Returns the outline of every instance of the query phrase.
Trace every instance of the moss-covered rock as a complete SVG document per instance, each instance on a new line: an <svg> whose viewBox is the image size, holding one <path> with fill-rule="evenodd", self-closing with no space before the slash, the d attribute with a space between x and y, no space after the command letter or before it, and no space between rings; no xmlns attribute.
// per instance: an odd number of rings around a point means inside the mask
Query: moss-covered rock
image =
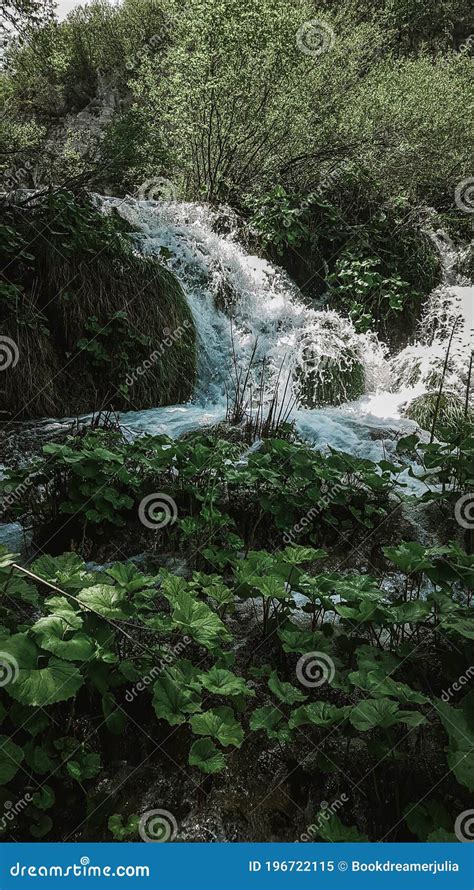
<svg viewBox="0 0 474 890"><path fill-rule="evenodd" d="M436 438L448 441L455 441L466 432L474 427L474 411L469 406L466 414L465 404L457 395L451 392L441 393L439 403L438 414L434 431ZM417 423L424 430L431 431L438 401L438 393L430 392L419 396L412 400L405 409L406 416Z"/></svg>
<svg viewBox="0 0 474 890"><path fill-rule="evenodd" d="M357 398L362 395L365 389L365 373L361 358L354 347L349 345L334 350L334 356L326 354L319 354L317 349L310 344L302 349L300 362L295 373L298 401L303 407L312 408L327 405L337 405Z"/></svg>
<svg viewBox="0 0 474 890"><path fill-rule="evenodd" d="M22 418L82 413L103 408L122 410L142 409L186 400L192 395L196 368L195 331L192 317L178 280L157 261L136 256L121 220L101 215L86 197L77 199L65 191L27 205L4 208L5 245L2 265L8 269L9 281L0 289L0 334L15 343L17 361L9 362L0 379L4 413Z"/></svg>

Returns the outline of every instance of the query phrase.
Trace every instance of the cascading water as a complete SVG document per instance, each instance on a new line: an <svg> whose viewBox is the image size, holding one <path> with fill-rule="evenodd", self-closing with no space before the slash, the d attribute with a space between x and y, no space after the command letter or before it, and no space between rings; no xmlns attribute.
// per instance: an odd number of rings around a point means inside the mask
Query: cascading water
<svg viewBox="0 0 474 890"><path fill-rule="evenodd" d="M281 391L289 377L291 389L300 405L316 399L335 381L332 401L341 402L337 407L299 407L292 413L299 432L320 447L328 445L377 460L393 449L394 432L415 428L413 423L402 418L401 409L406 402L431 388L444 356L454 317L460 315L450 362L448 385L459 392L467 366L470 309L474 290L455 278L453 252L444 244L438 244L444 261L445 280L428 301L419 340L392 359L374 334L358 334L351 323L333 311L310 309L287 274L262 259L248 254L236 238L237 222L230 212L216 212L203 205L110 199L102 199L105 212L114 207L138 230L137 247L144 255L160 257L179 278L193 315L197 331L199 358L198 381L195 396L191 403L122 414L123 425L134 431L163 432L174 435L224 419L226 408L226 388L234 371L245 373L255 348L254 366L264 372L265 392L269 398L277 385ZM352 375L359 375L365 395L348 402L345 397Z"/></svg>

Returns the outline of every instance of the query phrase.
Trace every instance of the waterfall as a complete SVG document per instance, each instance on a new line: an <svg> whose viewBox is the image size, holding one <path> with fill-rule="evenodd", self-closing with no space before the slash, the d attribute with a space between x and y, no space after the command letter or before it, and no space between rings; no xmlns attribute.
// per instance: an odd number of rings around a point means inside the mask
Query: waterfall
<svg viewBox="0 0 474 890"><path fill-rule="evenodd" d="M414 397L430 389L439 364L444 358L446 343L455 317L459 315L447 384L460 393L468 363L468 341L473 290L455 274L455 250L438 236L437 246L443 258L444 281L427 302L417 341L392 358L373 333L359 334L350 321L332 310L315 308L306 303L295 284L283 270L246 251L238 239L239 222L231 211L192 203L168 203L104 198L101 203L106 213L113 207L136 228L136 247L143 255L156 257L173 271L181 283L195 322L198 345L198 378L195 395L190 403L122 414L122 424L134 431L163 432L174 435L224 419L226 408L226 388L235 373L245 373L254 352L254 374L263 376L266 398L288 386L299 404L292 414L300 434L320 447L328 445L377 460L393 449L394 433L415 429L415 425L403 417L403 406ZM316 407L335 379L330 406ZM362 386L354 399L349 383L356 376Z"/></svg>

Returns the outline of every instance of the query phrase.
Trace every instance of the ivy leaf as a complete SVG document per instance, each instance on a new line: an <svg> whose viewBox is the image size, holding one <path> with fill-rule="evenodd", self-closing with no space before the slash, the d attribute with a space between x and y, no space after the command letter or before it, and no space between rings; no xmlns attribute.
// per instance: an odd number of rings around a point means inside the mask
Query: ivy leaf
<svg viewBox="0 0 474 890"><path fill-rule="evenodd" d="M213 694L224 696L235 696L239 695L254 696L255 692L247 686L244 680L225 668L219 668L215 666L206 673L201 674L200 679L203 687Z"/></svg>
<svg viewBox="0 0 474 890"><path fill-rule="evenodd" d="M9 684L6 688L9 695L22 704L41 707L72 698L83 684L84 680L77 667L70 663L52 656L46 667L38 669L20 669L15 683Z"/></svg>
<svg viewBox="0 0 474 890"><path fill-rule="evenodd" d="M223 754L216 747L213 741L209 738L204 738L196 741L192 746L190 750L188 761L191 766L195 766L204 773L211 774L222 771L225 767L225 759Z"/></svg>
<svg viewBox="0 0 474 890"><path fill-rule="evenodd" d="M301 702L306 701L307 696L291 684L290 683L281 681L276 671L273 671L268 681L268 685L270 689L280 701L291 705L297 702Z"/></svg>
<svg viewBox="0 0 474 890"><path fill-rule="evenodd" d="M182 688L166 675L157 680L154 686L154 691L152 703L157 717L165 720L171 725L178 725L184 723L186 719L186 715L200 711L201 706L194 691L190 691Z"/></svg>
<svg viewBox="0 0 474 890"><path fill-rule="evenodd" d="M4 785L10 781L16 774L24 758L24 751L14 743L6 736L0 735L0 785Z"/></svg>
<svg viewBox="0 0 474 890"><path fill-rule="evenodd" d="M241 724L235 719L233 710L228 707L225 706L211 710L192 716L189 721L193 732L198 735L209 736L218 740L223 747L231 745L240 749L244 737L244 733Z"/></svg>

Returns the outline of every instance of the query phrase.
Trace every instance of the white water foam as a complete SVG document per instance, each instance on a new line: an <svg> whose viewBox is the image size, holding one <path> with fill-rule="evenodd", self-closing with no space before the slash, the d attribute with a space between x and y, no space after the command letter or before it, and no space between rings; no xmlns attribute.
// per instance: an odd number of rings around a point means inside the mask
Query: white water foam
<svg viewBox="0 0 474 890"><path fill-rule="evenodd" d="M298 393L298 369L307 372L309 352L311 372L323 384L335 366L347 371L355 361L363 367L366 393L360 398L334 407L295 409L293 416L300 434L320 448L329 446L376 460L393 453L396 437L417 427L403 416L403 407L416 396L432 389L444 357L454 319L459 315L445 386L461 394L468 363L474 289L455 276L455 252L452 245L433 235L443 260L444 281L428 300L417 341L392 358L374 334L358 334L349 320L330 310L317 310L306 305L297 287L283 270L246 251L237 238L237 222L230 211L217 212L204 205L109 199L102 201L105 212L114 207L138 230L137 248L143 255L159 257L178 277L194 318L198 341L198 379L195 396L190 403L121 414L124 426L135 432L164 432L173 436L223 420L226 410L226 388L233 373L245 372L256 343L255 365L260 370L265 362L265 388L269 398L278 380L281 391L289 374L294 392Z"/></svg>

